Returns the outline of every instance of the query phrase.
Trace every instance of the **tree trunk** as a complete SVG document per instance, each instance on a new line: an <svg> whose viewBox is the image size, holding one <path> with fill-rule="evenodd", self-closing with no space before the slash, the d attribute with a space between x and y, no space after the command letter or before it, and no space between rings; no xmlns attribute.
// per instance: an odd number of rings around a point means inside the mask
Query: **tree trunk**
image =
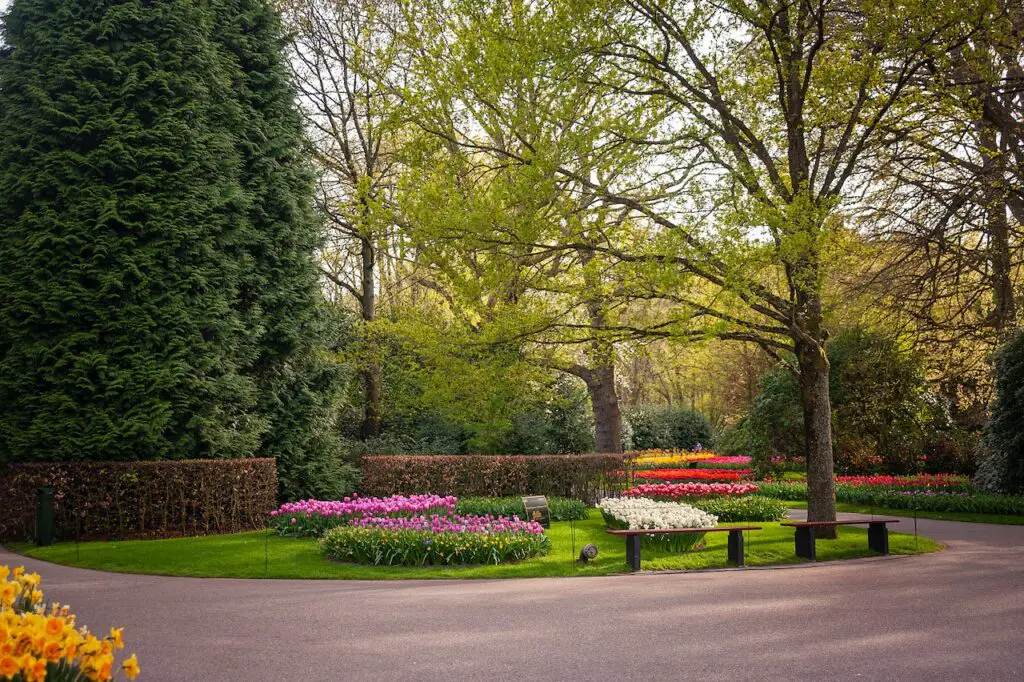
<svg viewBox="0 0 1024 682"><path fill-rule="evenodd" d="M983 120L979 125L979 141L984 157L982 173L984 207L986 214L986 228L989 244L993 306L989 319L998 336L1002 337L1006 331L1014 326L1016 314L1012 276L1012 265L1009 223L1007 213L1009 190L1006 185L1006 158L1003 150L999 149L994 128Z"/></svg>
<svg viewBox="0 0 1024 682"><path fill-rule="evenodd" d="M807 465L808 521L834 521L836 517L830 395L829 390L829 365L822 341L811 339L798 339L796 345L800 374L800 383L804 421ZM835 528L823 528L816 531L817 536L823 538L835 538Z"/></svg>
<svg viewBox="0 0 1024 682"><path fill-rule="evenodd" d="M602 453L622 453L621 432L621 416L615 388L614 365L603 365L589 370L586 383L592 404L595 427L595 451Z"/></svg>
<svg viewBox="0 0 1024 682"><path fill-rule="evenodd" d="M364 439L379 436L381 429L381 389L380 368L373 329L368 326L375 320L376 306L375 267L375 250L370 238L361 237L361 284L362 288L360 300L362 320L367 324L366 333L366 361L361 372L364 394L364 416L361 428L361 434Z"/></svg>

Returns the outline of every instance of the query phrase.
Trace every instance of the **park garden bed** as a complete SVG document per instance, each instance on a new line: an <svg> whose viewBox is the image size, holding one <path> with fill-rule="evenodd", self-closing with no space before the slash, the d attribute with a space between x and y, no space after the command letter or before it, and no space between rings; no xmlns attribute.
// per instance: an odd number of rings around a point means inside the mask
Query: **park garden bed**
<svg viewBox="0 0 1024 682"><path fill-rule="evenodd" d="M271 530L228 535L141 541L64 543L41 548L28 544L11 545L10 549L41 560L78 567L117 572L196 577L383 580L449 578L513 578L610 575L627 572L623 539L606 534L606 525L598 510L590 508L584 521L552 523L545 533L551 545L547 554L514 563L468 566L377 566L338 562L325 558L315 539L283 536ZM726 568L726 533L705 535L704 547L682 553L653 549L644 551L643 570L690 570ZM748 533L746 543L746 565L761 566L803 563L794 553L793 529L780 527L778 523L758 523L764 530ZM866 529L841 528L838 539L818 541L818 560L824 561L877 556L867 548ZM925 537L892 533L889 540L892 554L914 554L939 550L941 545ZM597 558L583 565L575 562L576 557L584 544L594 544L599 550Z"/></svg>

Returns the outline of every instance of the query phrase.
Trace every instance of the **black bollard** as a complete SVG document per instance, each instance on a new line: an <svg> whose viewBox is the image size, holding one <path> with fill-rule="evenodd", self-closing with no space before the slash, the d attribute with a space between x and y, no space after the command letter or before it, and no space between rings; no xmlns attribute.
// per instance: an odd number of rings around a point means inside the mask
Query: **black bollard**
<svg viewBox="0 0 1024 682"><path fill-rule="evenodd" d="M43 546L53 544L55 537L55 505L53 488L39 487L37 494L37 508L35 540L38 545Z"/></svg>

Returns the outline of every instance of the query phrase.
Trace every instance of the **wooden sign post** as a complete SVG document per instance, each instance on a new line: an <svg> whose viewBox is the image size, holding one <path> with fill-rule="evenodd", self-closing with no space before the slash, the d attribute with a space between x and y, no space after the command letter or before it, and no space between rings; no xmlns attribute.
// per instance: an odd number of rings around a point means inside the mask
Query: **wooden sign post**
<svg viewBox="0 0 1024 682"><path fill-rule="evenodd" d="M545 496L525 496L522 498L526 513L526 520L539 522L545 528L550 528L550 513L547 500Z"/></svg>

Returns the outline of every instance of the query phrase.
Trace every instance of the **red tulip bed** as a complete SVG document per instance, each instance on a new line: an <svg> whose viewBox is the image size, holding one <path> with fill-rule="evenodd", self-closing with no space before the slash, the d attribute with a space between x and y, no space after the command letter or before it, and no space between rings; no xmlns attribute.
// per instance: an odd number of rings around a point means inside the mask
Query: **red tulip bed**
<svg viewBox="0 0 1024 682"><path fill-rule="evenodd" d="M752 471L748 469L657 469L637 471L633 472L633 478L638 479L668 481L687 480L713 482L725 482L738 481L750 478Z"/></svg>
<svg viewBox="0 0 1024 682"><path fill-rule="evenodd" d="M973 514L1024 515L1024 497L984 492L975 488L968 477L948 474L920 474L905 476L883 475L853 476L836 476L836 498L838 502L897 510L910 510L969 513ZM805 500L807 496L807 485L805 481L787 481L783 482L763 481L759 485L761 495L784 500Z"/></svg>

